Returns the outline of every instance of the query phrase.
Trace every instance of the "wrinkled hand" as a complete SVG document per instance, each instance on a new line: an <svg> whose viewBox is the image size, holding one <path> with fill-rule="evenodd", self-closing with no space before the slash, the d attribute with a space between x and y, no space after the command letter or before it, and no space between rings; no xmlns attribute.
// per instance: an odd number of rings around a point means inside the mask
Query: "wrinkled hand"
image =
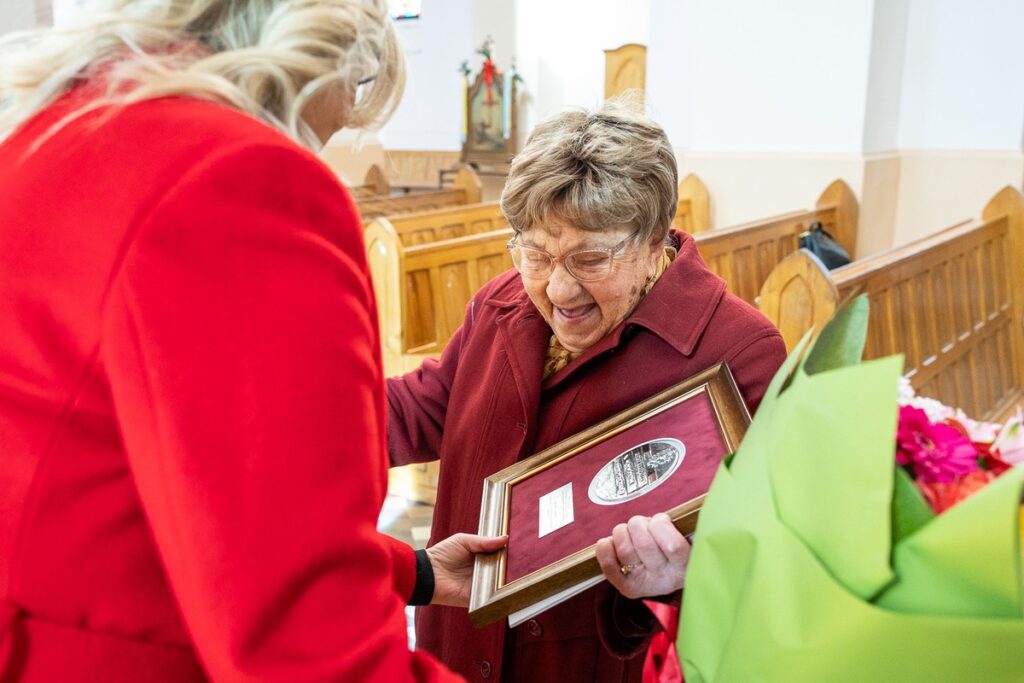
<svg viewBox="0 0 1024 683"><path fill-rule="evenodd" d="M618 524L613 530L611 537L599 540L596 547L597 559L607 580L626 598L642 598L669 594L683 587L690 550L690 545L682 534L676 529L668 515L661 513L651 517L634 516L625 524ZM629 569L628 573L623 573L622 567Z"/></svg>
<svg viewBox="0 0 1024 683"><path fill-rule="evenodd" d="M434 595L431 604L436 604L460 607L468 607L470 598L472 576L475 554L495 551L505 546L508 536L488 537L464 533L458 533L427 549L427 554L433 568L435 585Z"/></svg>

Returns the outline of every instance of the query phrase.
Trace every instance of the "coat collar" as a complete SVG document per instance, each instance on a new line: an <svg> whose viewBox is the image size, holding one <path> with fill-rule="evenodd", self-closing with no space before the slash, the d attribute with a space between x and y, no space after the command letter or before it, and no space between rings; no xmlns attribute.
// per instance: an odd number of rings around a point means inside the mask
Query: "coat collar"
<svg viewBox="0 0 1024 683"><path fill-rule="evenodd" d="M649 330L685 356L691 356L726 290L726 282L710 271L699 254L696 242L691 235L673 230L669 236L678 248L678 255L653 288L626 320L575 360L543 382L544 389L554 387L594 358L621 345L631 328L640 327ZM515 278L483 303L503 310L497 318L507 331L508 353L515 369L518 364L517 383L524 389L520 380L529 377L525 384L534 386L534 370L539 378L546 346L551 331L530 300L519 279Z"/></svg>
<svg viewBox="0 0 1024 683"><path fill-rule="evenodd" d="M710 271L700 255L693 235L672 230L671 238L677 243L678 255L649 293L626 320L610 336L621 336L624 329L631 325L643 326L664 340L685 356L692 355L717 306L725 294L726 283L722 278Z"/></svg>

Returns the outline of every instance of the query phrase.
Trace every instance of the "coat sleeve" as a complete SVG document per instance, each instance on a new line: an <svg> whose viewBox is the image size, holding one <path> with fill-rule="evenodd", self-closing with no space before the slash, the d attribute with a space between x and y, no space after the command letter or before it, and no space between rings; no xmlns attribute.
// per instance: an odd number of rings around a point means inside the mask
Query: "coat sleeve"
<svg viewBox="0 0 1024 683"><path fill-rule="evenodd" d="M479 293L468 304L464 321L446 345L439 359L427 359L416 369L404 375L386 379L386 393L388 409L387 440L390 465L396 466L433 461L439 459L444 425L450 393L464 342L472 330L475 309L483 294Z"/></svg>
<svg viewBox="0 0 1024 683"><path fill-rule="evenodd" d="M785 344L780 334L773 326L727 353L725 359L728 363L738 388L746 403L752 416L755 413L773 377L786 358Z"/></svg>
<svg viewBox="0 0 1024 683"><path fill-rule="evenodd" d="M104 307L101 355L134 480L172 589L202 663L213 680L270 681L458 680L428 655L408 651L404 607L413 552L384 539L375 528L385 489L384 407L376 315L358 219L350 202L317 160L293 147L244 145L201 161L144 216L112 280Z"/></svg>

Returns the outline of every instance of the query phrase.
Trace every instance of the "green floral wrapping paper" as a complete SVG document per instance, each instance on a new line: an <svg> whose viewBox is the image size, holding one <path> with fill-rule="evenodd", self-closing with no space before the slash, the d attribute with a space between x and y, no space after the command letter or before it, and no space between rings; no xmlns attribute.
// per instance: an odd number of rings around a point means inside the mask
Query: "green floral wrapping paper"
<svg viewBox="0 0 1024 683"><path fill-rule="evenodd" d="M919 492L898 474L894 462L898 384L902 363L899 356L861 363L867 316L867 299L860 298L841 311L801 360L806 338L776 375L738 452L720 467L701 512L684 593L678 648L688 683L870 681L926 682L947 681L1024 681L1024 643L1020 535L1020 502L1024 468L1016 466L938 517L922 504Z"/></svg>

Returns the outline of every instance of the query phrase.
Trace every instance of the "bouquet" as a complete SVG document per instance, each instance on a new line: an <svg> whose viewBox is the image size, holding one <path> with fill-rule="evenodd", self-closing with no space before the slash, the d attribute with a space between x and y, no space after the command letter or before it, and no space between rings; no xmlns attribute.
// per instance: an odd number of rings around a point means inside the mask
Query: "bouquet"
<svg viewBox="0 0 1024 683"><path fill-rule="evenodd" d="M961 410L955 410L934 399L917 396L908 379L900 377L896 461L911 478L935 514L941 513L980 489L1013 466L1024 462L1024 411L1018 408L1017 414L1004 424L980 422L967 417Z"/></svg>
<svg viewBox="0 0 1024 683"><path fill-rule="evenodd" d="M702 510L684 592L678 647L687 683L774 681L817 683L824 681L1024 681L1024 618L1020 539L1020 504L1024 473L1019 416L1005 425L980 424L942 405L904 391L902 407L898 402L902 361L898 356L861 363L867 323L867 300L862 296L840 311L810 348L806 337L775 376L739 450L719 468Z"/></svg>

